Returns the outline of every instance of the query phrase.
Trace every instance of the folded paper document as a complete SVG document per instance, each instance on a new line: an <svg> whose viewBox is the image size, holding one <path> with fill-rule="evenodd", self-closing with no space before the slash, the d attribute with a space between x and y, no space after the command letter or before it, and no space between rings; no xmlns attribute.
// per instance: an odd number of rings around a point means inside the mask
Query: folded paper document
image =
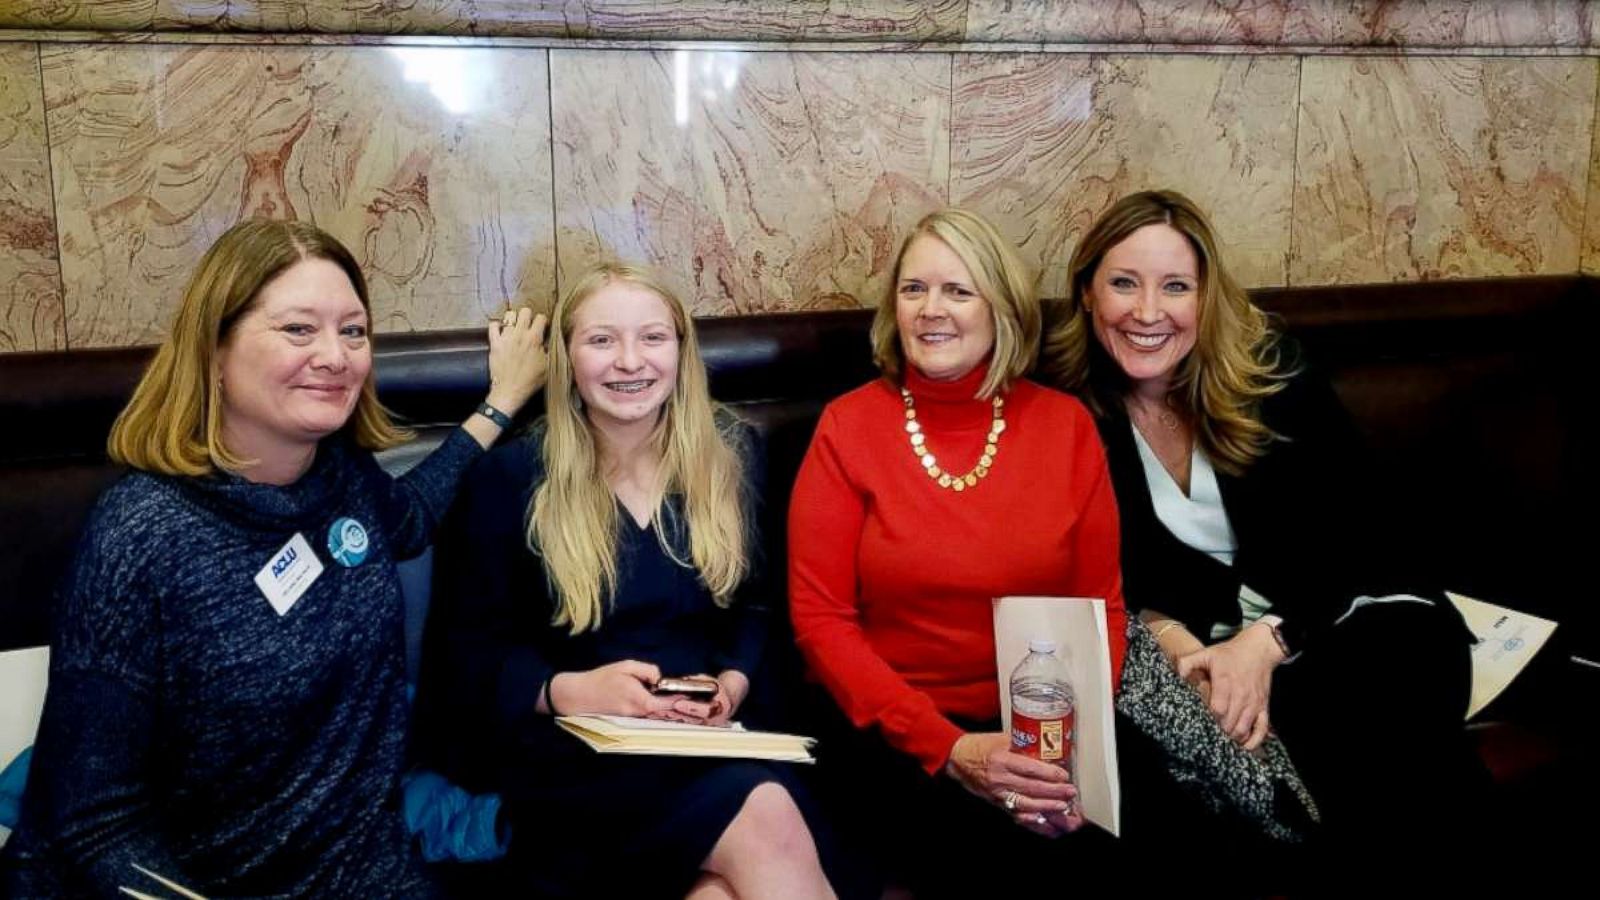
<svg viewBox="0 0 1600 900"><path fill-rule="evenodd" d="M795 735L747 730L735 723L725 727L694 725L656 720L606 715L575 715L557 717L557 724L599 752L656 755L745 758L809 763L813 761L810 751L815 739Z"/></svg>
<svg viewBox="0 0 1600 900"><path fill-rule="evenodd" d="M1457 594L1447 592L1447 596L1460 612L1469 628L1479 640L1472 650L1472 689L1467 718L1471 719L1501 693L1527 665L1545 644L1557 626L1555 622Z"/></svg>

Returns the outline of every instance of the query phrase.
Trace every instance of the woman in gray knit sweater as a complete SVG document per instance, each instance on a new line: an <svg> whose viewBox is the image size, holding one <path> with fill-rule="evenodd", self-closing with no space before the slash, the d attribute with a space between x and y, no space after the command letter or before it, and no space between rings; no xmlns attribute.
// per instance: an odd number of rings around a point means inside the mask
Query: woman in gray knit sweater
<svg viewBox="0 0 1600 900"><path fill-rule="evenodd" d="M375 399L366 284L352 255L332 237L308 224L254 220L234 226L208 251L191 279L174 325L110 435L110 456L133 469L97 503L60 592L49 689L19 831L7 847L15 870L1 893L16 896L116 896L120 885L159 892L143 868L211 896L362 897L423 895L429 892L404 835L396 801L406 722L402 603L394 563L423 550L462 473L543 382L542 319L522 309L489 328L491 387L487 402L409 475L391 480L371 454L406 439Z"/></svg>

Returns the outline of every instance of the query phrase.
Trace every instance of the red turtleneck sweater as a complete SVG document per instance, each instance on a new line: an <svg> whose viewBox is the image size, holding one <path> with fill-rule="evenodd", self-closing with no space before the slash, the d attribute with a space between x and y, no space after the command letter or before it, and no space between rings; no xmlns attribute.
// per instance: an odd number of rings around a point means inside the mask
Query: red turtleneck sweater
<svg viewBox="0 0 1600 900"><path fill-rule="evenodd" d="M1010 595L1104 597L1112 642L1113 684L1119 681L1125 647L1117 514L1103 449L1090 416L1078 400L1030 382L1016 381L1005 396L1005 429L989 476L961 494L937 486L910 451L903 402L896 387L882 378L841 397L825 409L795 485L789 523L791 612L800 650L814 673L857 727L877 726L892 746L917 758L930 774L942 767L961 731L947 716L987 721L999 715L999 701L992 628L992 598ZM988 370L982 366L960 380L937 384L909 371L907 381L928 446L943 470L964 473L976 465L992 420L991 403L974 397Z"/></svg>

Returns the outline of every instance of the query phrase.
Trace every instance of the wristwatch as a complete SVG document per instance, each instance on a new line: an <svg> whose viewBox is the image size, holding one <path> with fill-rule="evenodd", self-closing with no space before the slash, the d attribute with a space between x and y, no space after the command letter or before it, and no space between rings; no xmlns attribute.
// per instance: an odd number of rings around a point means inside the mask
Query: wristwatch
<svg viewBox="0 0 1600 900"><path fill-rule="evenodd" d="M1283 632L1283 618L1274 614L1262 615L1258 621L1268 626L1273 637L1284 657L1285 662L1291 659L1295 654Z"/></svg>
<svg viewBox="0 0 1600 900"><path fill-rule="evenodd" d="M486 401L479 404L475 411L493 422L502 429L508 429L512 426L513 422L510 416L494 407Z"/></svg>

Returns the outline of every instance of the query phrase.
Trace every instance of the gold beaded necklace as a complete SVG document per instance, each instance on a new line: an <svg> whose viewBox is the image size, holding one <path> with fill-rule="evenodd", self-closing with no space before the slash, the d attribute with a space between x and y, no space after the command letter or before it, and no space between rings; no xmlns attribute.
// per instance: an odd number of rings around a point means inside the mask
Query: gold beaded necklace
<svg viewBox="0 0 1600 900"><path fill-rule="evenodd" d="M992 399L993 419L985 443L985 448L976 466L964 475L954 475L941 469L928 446L915 410L914 398L908 390L902 387L901 392L905 407L905 429L908 433L911 450L927 474L939 487L961 492L977 486L979 480L986 478L997 454L1000 437L1007 426L1003 415L1004 399L998 395Z"/></svg>

